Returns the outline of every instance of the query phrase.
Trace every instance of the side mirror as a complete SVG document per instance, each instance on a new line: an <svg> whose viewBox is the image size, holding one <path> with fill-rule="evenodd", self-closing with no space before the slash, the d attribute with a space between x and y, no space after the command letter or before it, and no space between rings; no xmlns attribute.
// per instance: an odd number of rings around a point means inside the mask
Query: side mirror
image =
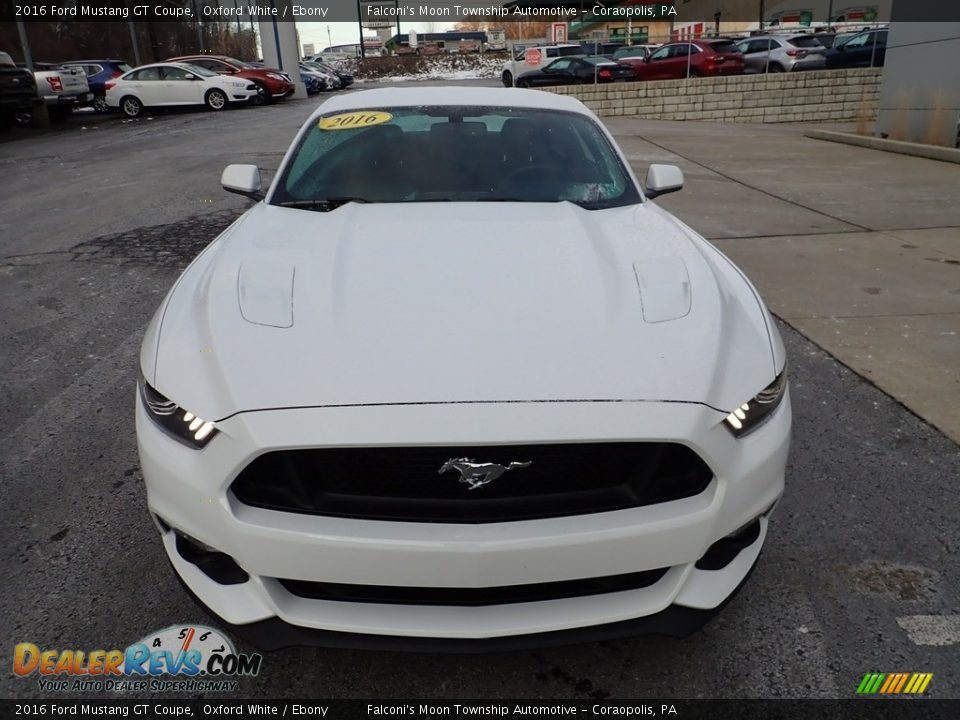
<svg viewBox="0 0 960 720"><path fill-rule="evenodd" d="M232 164L225 168L221 176L221 184L224 190L245 196L255 200L262 200L265 196L261 191L261 181L259 169L256 165L242 164Z"/></svg>
<svg viewBox="0 0 960 720"><path fill-rule="evenodd" d="M643 57L643 61L644 63L648 63L651 61L652 55L646 55Z"/></svg>
<svg viewBox="0 0 960 720"><path fill-rule="evenodd" d="M197 78L195 75L187 73L184 77L187 80L196 80Z"/></svg>
<svg viewBox="0 0 960 720"><path fill-rule="evenodd" d="M684 183L683 173L677 166L661 164L651 164L648 170L645 182L645 194L647 198L651 199L664 194L681 190Z"/></svg>

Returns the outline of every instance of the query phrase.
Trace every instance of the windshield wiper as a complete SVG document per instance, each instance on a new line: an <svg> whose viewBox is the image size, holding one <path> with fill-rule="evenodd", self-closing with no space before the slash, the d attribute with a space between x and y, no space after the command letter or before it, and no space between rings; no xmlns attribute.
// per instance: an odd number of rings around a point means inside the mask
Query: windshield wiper
<svg viewBox="0 0 960 720"><path fill-rule="evenodd" d="M365 203L370 202L363 198L343 196L345 197L334 197L318 199L294 200L286 201L279 203L280 206L313 210L324 212L330 211L348 203Z"/></svg>

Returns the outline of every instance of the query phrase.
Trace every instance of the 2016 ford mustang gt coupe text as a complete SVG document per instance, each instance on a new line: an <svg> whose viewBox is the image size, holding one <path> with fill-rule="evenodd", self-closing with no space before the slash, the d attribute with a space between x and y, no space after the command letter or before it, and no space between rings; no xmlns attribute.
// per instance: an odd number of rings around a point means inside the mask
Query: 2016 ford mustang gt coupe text
<svg viewBox="0 0 960 720"><path fill-rule="evenodd" d="M551 645L640 633L689 634L733 596L757 562L772 512L783 491L791 423L784 345L766 308L745 276L711 244L650 200L684 184L678 167L651 165L642 188L612 137L591 112L573 98L516 89L430 88L372 90L329 99L304 124L264 194L255 165L231 165L221 175L224 188L260 200L201 253L180 277L146 330L135 422L149 506L173 569L192 594L239 635L266 649L299 644L469 650Z"/></svg>

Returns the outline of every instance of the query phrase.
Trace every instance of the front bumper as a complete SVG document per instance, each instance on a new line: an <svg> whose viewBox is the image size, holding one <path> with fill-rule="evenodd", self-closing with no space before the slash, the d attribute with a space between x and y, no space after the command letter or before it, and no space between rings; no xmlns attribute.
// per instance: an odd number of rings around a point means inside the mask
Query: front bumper
<svg viewBox="0 0 960 720"><path fill-rule="evenodd" d="M165 549L178 576L205 607L265 648L293 644L409 646L476 645L491 649L594 639L614 634L652 632L687 634L727 601L754 567L766 534L769 511L782 494L790 431L790 396L760 429L737 441L721 424L724 415L702 406L673 403L535 403L286 410L240 414L218 424L219 435L202 451L186 448L158 429L137 400L138 445L151 511L157 519ZM328 446L500 444L504 443L677 440L695 449L716 475L706 490L695 497L626 510L538 520L467 525L377 521L292 514L244 506L228 490L235 476L255 457L269 450ZM663 568L667 571L652 585L624 591L543 601L477 606L449 606L315 600L292 594L277 579L373 586L432 588L490 588L601 577ZM245 583L220 585L178 553L174 529L230 556L250 577ZM759 523L759 536L720 570L703 570L694 566L712 544L754 520Z"/></svg>

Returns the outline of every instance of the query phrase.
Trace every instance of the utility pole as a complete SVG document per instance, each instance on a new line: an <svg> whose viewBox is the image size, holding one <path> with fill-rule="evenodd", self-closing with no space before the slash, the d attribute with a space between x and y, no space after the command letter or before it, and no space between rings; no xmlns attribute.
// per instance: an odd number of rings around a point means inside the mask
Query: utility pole
<svg viewBox="0 0 960 720"><path fill-rule="evenodd" d="M360 0L357 0L356 4L358 17L359 40L360 46L360 50L361 58L365 59L365 48L363 38L363 29L361 9Z"/></svg>
<svg viewBox="0 0 960 720"><path fill-rule="evenodd" d="M133 21L128 21L128 26L134 55L135 67L141 66L140 52L135 27Z"/></svg>
<svg viewBox="0 0 960 720"><path fill-rule="evenodd" d="M23 50L25 65L26 63L28 69L32 74L34 71L32 57L24 25L22 20L18 20L16 23L21 44Z"/></svg>

